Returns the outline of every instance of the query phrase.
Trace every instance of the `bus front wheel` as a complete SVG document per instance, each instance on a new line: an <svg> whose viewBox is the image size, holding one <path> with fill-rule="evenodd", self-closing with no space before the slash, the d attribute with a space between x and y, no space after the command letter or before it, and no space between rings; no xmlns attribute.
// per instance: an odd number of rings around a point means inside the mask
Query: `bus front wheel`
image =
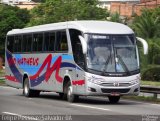
<svg viewBox="0 0 160 121"><path fill-rule="evenodd" d="M109 102L113 104L118 103L120 99L120 96L108 96Z"/></svg>
<svg viewBox="0 0 160 121"><path fill-rule="evenodd" d="M39 96L40 92L41 91L35 90L31 90L29 86L29 82L28 78L25 78L24 82L23 91L23 92L26 97L35 97Z"/></svg>
<svg viewBox="0 0 160 121"><path fill-rule="evenodd" d="M74 102L78 101L79 97L78 95L74 95L73 93L73 89L71 83L72 82L68 82L67 87L67 100L70 102Z"/></svg>

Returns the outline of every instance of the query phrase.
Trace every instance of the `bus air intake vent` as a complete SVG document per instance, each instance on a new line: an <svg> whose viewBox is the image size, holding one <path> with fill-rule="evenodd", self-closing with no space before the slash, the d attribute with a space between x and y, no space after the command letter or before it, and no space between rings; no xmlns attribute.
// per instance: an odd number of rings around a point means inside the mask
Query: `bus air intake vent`
<svg viewBox="0 0 160 121"><path fill-rule="evenodd" d="M109 93L116 92L121 93L125 93L129 92L130 88L124 89L105 89L103 88L101 89L103 93Z"/></svg>
<svg viewBox="0 0 160 121"><path fill-rule="evenodd" d="M119 83L119 87L128 87L132 85L131 83ZM101 86L112 87L114 87L114 83L102 83Z"/></svg>

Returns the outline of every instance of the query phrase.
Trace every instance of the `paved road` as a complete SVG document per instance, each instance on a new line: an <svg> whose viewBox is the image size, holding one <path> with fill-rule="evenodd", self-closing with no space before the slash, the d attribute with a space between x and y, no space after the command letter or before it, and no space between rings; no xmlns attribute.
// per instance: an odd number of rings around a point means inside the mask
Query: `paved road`
<svg viewBox="0 0 160 121"><path fill-rule="evenodd" d="M107 98L97 97L81 97L78 103L70 103L59 98L58 94L54 93L41 93L40 97L34 98L27 98L22 95L22 90L20 89L16 89L9 87L0 86L0 114L1 118L0 120L10 120L10 119L14 120L14 118L20 117L21 120L27 118L27 120L52 120L60 120L67 121L65 120L84 121L102 121L100 120L109 121L160 121L160 105L156 104L145 103L141 102L125 100L121 100L118 104L110 104ZM16 117L11 117L14 116Z"/></svg>

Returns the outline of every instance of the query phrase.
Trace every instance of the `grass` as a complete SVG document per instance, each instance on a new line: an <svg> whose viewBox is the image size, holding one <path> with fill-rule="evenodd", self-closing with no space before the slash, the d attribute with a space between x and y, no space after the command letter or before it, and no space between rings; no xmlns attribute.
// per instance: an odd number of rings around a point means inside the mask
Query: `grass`
<svg viewBox="0 0 160 121"><path fill-rule="evenodd" d="M0 72L0 77L4 77L5 73L4 69L1 69Z"/></svg>
<svg viewBox="0 0 160 121"><path fill-rule="evenodd" d="M0 79L0 84L1 86L5 86L6 84L5 85L5 80L4 79Z"/></svg>
<svg viewBox="0 0 160 121"><path fill-rule="evenodd" d="M0 79L0 85L5 84L5 80L4 79Z"/></svg>
<svg viewBox="0 0 160 121"><path fill-rule="evenodd" d="M0 78L5 76L5 72L3 68L1 71L0 69ZM5 85L5 79L0 79L0 85Z"/></svg>
<svg viewBox="0 0 160 121"><path fill-rule="evenodd" d="M134 100L138 101L136 100L141 101L153 103L160 104L160 99L157 99L153 97L137 96L124 96L121 98L126 99Z"/></svg>
<svg viewBox="0 0 160 121"><path fill-rule="evenodd" d="M142 80L141 83L141 85L147 85L156 86L160 86L160 82L150 81L146 81Z"/></svg>

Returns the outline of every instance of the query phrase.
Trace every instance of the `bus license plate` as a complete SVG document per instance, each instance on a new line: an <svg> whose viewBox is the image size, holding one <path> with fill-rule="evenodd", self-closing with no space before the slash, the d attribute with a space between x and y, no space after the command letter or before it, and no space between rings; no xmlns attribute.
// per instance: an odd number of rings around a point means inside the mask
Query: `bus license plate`
<svg viewBox="0 0 160 121"><path fill-rule="evenodd" d="M120 93L118 92L111 92L111 96L120 96Z"/></svg>

